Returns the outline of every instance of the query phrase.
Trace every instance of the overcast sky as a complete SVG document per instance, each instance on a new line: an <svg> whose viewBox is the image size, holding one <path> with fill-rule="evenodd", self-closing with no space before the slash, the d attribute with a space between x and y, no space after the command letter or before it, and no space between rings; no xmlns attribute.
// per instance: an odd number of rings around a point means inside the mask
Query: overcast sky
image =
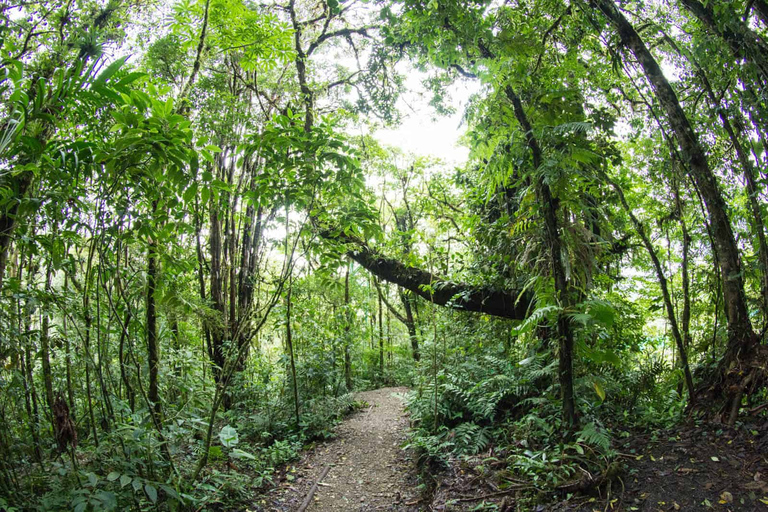
<svg viewBox="0 0 768 512"><path fill-rule="evenodd" d="M421 79L425 76L415 71L409 71L406 85L410 91L399 101L398 106L404 118L402 124L396 128L378 130L374 136L384 144L401 148L404 151L423 156L434 156L442 159L447 165L461 165L468 159L468 148L459 145L459 139L467 127L462 122L462 117L470 95L479 90L479 81L470 82L462 81L450 86L450 104L456 109L452 116L438 116L429 104L429 95L421 85Z"/></svg>

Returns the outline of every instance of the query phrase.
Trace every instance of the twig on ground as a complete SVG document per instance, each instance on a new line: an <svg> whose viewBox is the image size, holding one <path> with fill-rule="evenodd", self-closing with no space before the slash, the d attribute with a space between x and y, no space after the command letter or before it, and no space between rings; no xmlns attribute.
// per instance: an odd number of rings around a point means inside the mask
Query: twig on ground
<svg viewBox="0 0 768 512"><path fill-rule="evenodd" d="M304 512L309 506L316 491L320 482L326 477L332 465L327 465L320 476L315 482L311 488L305 499L302 503L297 512Z"/></svg>
<svg viewBox="0 0 768 512"><path fill-rule="evenodd" d="M505 496L514 492L520 490L531 487L530 484L526 486L521 486L507 489L503 491L496 492L474 497L469 497L459 498L454 501L461 502L466 502L477 501L496 497Z"/></svg>

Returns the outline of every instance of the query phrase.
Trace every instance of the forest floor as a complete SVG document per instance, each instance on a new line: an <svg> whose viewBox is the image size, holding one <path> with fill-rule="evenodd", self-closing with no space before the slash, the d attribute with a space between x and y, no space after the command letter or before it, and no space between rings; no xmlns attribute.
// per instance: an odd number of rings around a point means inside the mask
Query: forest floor
<svg viewBox="0 0 768 512"><path fill-rule="evenodd" d="M278 486L270 493L268 512L295 512L300 510L314 486L316 490L308 502L307 512L383 511L414 512L422 510L451 511L489 510L502 511L555 511L566 512L715 510L730 511L768 511L768 421L755 422L733 429L713 424L685 425L654 432L636 432L616 445L621 455L623 469L610 487L602 486L591 493L557 496L527 492L526 496L513 492L500 492L493 476L476 471L475 463L490 455L485 453L463 461L454 460L433 475L427 492L419 485L418 470L412 454L402 448L408 430L408 420L403 410L403 397L408 388L385 388L356 394L356 399L368 404L336 427L336 437L307 451L297 463L287 466L281 473Z"/></svg>
<svg viewBox="0 0 768 512"><path fill-rule="evenodd" d="M306 511L312 512L377 511L417 511L419 493L414 475L414 464L407 452L401 448L408 428L408 420L403 411L403 398L408 388L383 388L356 394L356 400L369 404L341 423L335 430L336 437L329 442L321 443L307 453L282 476L283 482L274 492L268 510L275 512L298 511L315 483L320 481Z"/></svg>
<svg viewBox="0 0 768 512"><path fill-rule="evenodd" d="M453 465L436 478L439 482L431 503L431 510L469 511L484 510L502 512L520 511L543 512L664 512L708 510L727 512L768 511L768 422L762 421L731 428L716 424L682 424L670 429L647 432L637 431L627 438L616 442L622 468L611 482L576 495L542 492L538 497L532 488L518 493L497 490L502 481L477 469L484 465L480 462L492 454L481 454Z"/></svg>
<svg viewBox="0 0 768 512"><path fill-rule="evenodd" d="M665 511L685 510L768 511L768 422L758 421L733 428L715 424L683 425L669 430L634 436L620 449L638 454L629 459L621 481L613 485L615 503L623 504L622 510Z"/></svg>

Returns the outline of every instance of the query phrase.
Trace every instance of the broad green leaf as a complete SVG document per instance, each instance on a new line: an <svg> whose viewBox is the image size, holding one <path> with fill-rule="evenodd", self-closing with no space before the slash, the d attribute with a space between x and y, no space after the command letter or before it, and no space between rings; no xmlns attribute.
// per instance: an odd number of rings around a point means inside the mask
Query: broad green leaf
<svg viewBox="0 0 768 512"><path fill-rule="evenodd" d="M239 440L237 430L229 425L225 425L222 429L219 434L219 438L223 446L230 448L238 444Z"/></svg>
<svg viewBox="0 0 768 512"><path fill-rule="evenodd" d="M593 381L593 386L598 396L600 397L601 401L604 401L606 396L605 392L600 383L596 380Z"/></svg>
<svg viewBox="0 0 768 512"><path fill-rule="evenodd" d="M230 456L237 459L241 459L256 460L256 457L252 454L237 448L235 448L230 451Z"/></svg>
<svg viewBox="0 0 768 512"><path fill-rule="evenodd" d="M153 486L147 483L144 487L144 491L146 492L147 496L153 504L157 502L157 489Z"/></svg>

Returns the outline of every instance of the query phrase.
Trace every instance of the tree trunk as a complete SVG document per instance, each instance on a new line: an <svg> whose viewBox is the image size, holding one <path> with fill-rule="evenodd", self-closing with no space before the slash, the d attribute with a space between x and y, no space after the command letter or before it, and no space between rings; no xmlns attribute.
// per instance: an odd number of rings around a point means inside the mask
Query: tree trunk
<svg viewBox="0 0 768 512"><path fill-rule="evenodd" d="M156 305L155 295L157 284L157 263L156 244L155 240L150 240L148 249L147 270L146 305L146 327L149 382L147 396L156 425L162 425L162 407L159 395L158 375L159 371L159 343L157 330Z"/></svg>
<svg viewBox="0 0 768 512"><path fill-rule="evenodd" d="M210 296L213 308L224 318L225 310L222 280L222 254L221 223L218 210L213 203L212 198L210 217ZM211 335L211 353L213 357L215 380L218 382L225 364L224 341L224 330L222 326L215 325L210 327ZM228 406L225 399L225 408Z"/></svg>
<svg viewBox="0 0 768 512"><path fill-rule="evenodd" d="M681 316L681 323L683 343L683 347L686 352L689 348L691 343L690 324L691 318L690 279L690 251L691 239L684 216L685 214L678 186L676 186L674 192L675 194L676 208L680 217L680 223L683 239L681 272L682 276L683 310Z"/></svg>
<svg viewBox="0 0 768 512"><path fill-rule="evenodd" d="M344 369L345 383L348 391L352 391L353 385L350 348L350 334L352 318L351 319L350 303L349 278L351 263L347 265L345 276L344 312L345 316L344 337Z"/></svg>
<svg viewBox="0 0 768 512"><path fill-rule="evenodd" d="M692 55L685 55L696 67L702 84L710 101L711 108L717 111L723 127L731 142L741 168L746 186L747 197L751 212L750 225L756 240L756 252L758 257L761 280L761 289L763 318L768 320L768 242L766 241L765 226L758 196L759 192L757 186L754 166L741 141L741 131L737 129L726 114L727 110L713 90L704 69ZM737 118L737 126L742 125L741 120ZM757 97L752 93L751 98ZM755 160L759 162L757 156Z"/></svg>
<svg viewBox="0 0 768 512"><path fill-rule="evenodd" d="M384 374L384 342L383 319L384 314L382 301L381 294L379 294L378 299L378 313L379 335L379 367L380 377L383 378Z"/></svg>
<svg viewBox="0 0 768 512"><path fill-rule="evenodd" d="M405 312L405 316L406 320L405 324L408 332L412 350L412 357L417 363L420 359L419 341L417 334L412 305L411 303L412 299L405 291L401 290L399 293Z"/></svg>
<svg viewBox="0 0 768 512"><path fill-rule="evenodd" d="M128 330L132 316L130 311L130 307L128 307L123 322L118 347L119 347L118 354L120 369L121 381L123 382L131 411L135 412L135 395L127 371L127 366L125 353L124 349L125 343L128 337Z"/></svg>
<svg viewBox="0 0 768 512"><path fill-rule="evenodd" d="M72 376L72 363L70 339L68 334L67 325L67 319L65 315L62 321L62 331L65 342L65 358L66 376L67 398L70 414L74 421L77 415L76 412L74 398L74 386ZM65 272L64 281L64 291L66 294L69 290L69 275Z"/></svg>
<svg viewBox="0 0 768 512"><path fill-rule="evenodd" d="M593 5L603 12L618 32L623 45L628 48L639 62L672 128L688 167L690 174L700 193L707 209L713 239L717 252L723 286L723 294L729 333L727 349L720 363L721 382L714 387L726 398L726 408L731 408L730 403L741 395L735 391L741 388L739 373L742 362L748 360L754 355L757 344L757 337L753 331L748 314L740 256L724 200L719 188L715 175L709 165L704 151L674 91L660 69L659 65L633 27L611 0L593 0Z"/></svg>
<svg viewBox="0 0 768 512"><path fill-rule="evenodd" d="M607 180L610 185L614 188L625 211L630 218L652 261L662 293L662 297L673 336L679 355L681 366L683 370L690 403L694 404L696 400L695 390L688 362L686 347L680 331L664 271L655 249L643 225L634 214L632 209L627 202L621 188L614 182ZM688 278L684 276L684 281Z"/></svg>
<svg viewBox="0 0 768 512"><path fill-rule="evenodd" d="M560 237L558 223L558 201L552 197L550 188L543 178L537 178L536 192L544 212L545 229L544 238L548 251L550 273L554 281L555 299L561 309L557 318L559 378L564 419L571 428L577 424L573 384L573 333L568 319L564 312L568 307L570 299L567 279L562 260L563 256L562 242ZM512 104L515 116L522 129L531 153L534 170L539 171L543 161L541 148L534 134L533 129L523 108L522 102L512 87L508 84L504 91Z"/></svg>
<svg viewBox="0 0 768 512"><path fill-rule="evenodd" d="M54 402L52 375L50 360L49 315L47 304L42 311L41 342L41 348L42 370L46 401L51 417L52 423L54 420L54 415L52 410ZM52 263L49 261L46 268L45 287L46 292L50 292L52 275Z"/></svg>
<svg viewBox="0 0 768 512"><path fill-rule="evenodd" d="M380 278L397 285L435 304L466 311L478 312L509 319L524 320L527 316L533 297L530 292L517 290L501 290L490 287L476 286L460 283L456 283L425 270L408 266L397 260L383 256L375 252L362 242L340 235L321 232L321 236L354 244L354 249L348 252L348 256L367 270Z"/></svg>
<svg viewBox="0 0 768 512"><path fill-rule="evenodd" d="M291 326L291 307L292 279L290 276L288 286L286 297L286 341L289 357L293 388L294 410L295 415L296 427L299 428L300 422L299 397L298 392L298 384L296 371L295 358Z"/></svg>

